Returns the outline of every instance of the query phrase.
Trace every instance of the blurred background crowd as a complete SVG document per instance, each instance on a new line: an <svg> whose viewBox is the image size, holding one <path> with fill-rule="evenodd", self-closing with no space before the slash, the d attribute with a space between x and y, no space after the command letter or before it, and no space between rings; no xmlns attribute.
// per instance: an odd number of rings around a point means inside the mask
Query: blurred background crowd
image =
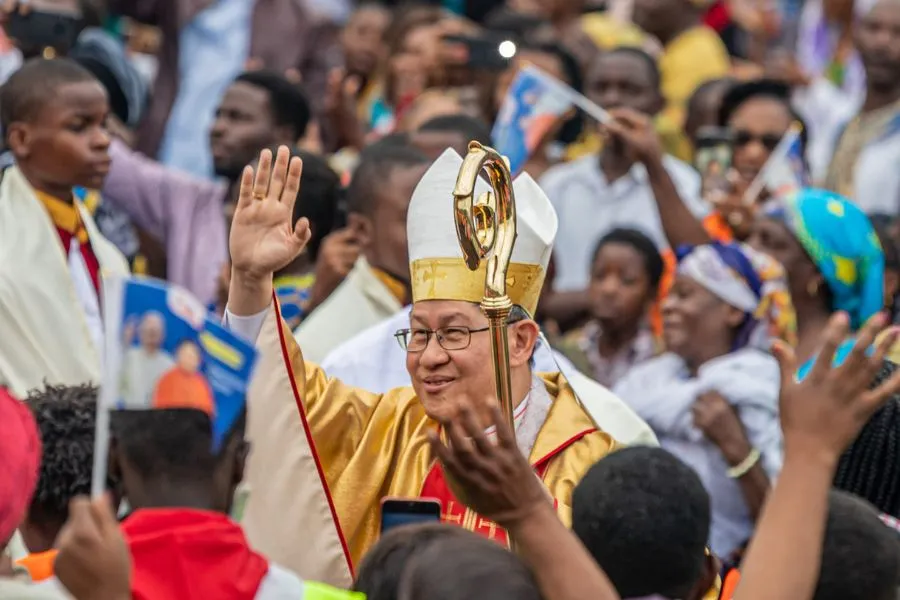
<svg viewBox="0 0 900 600"><path fill-rule="evenodd" d="M308 218L311 237L303 252L273 275L282 316L307 360L346 383L376 393L411 384L403 359L414 338L408 329L412 292L408 238L421 233L407 216L410 200L430 165L449 147L464 156L470 140L496 146L496 125L521 69L532 65L609 113L604 123L573 107L527 141L529 152L521 170L537 182L559 219L539 303L532 315L542 334L536 368L601 385L632 415L616 424L597 423L622 443L661 445L667 452L629 449L599 462L574 491L575 531L622 597L727 598L730 569L739 569L789 455L789 430L798 447L816 430L814 409L785 424L784 396L858 398L866 386L839 393L819 379L802 390L769 350L775 337L792 346L800 377L810 371L836 313L846 316L844 339L833 340L838 360L874 361L851 353L853 336L875 318L883 326L896 322L900 284L900 0L161 0L31 0L6 6L0 48L0 124L4 130L3 166L19 168L60 235L77 294L66 297L36 257L50 250L27 243L29 217L12 203L18 179L6 178L0 196L0 381L29 404L43 437L45 460L63 462L77 446L78 465L41 471L29 518L21 528L28 557L52 553L71 498L88 491L95 387L44 388L45 383L97 383L76 347L56 348L53 332L72 326L46 297L21 293L26 278L82 312L95 343L101 311L96 297L111 254L122 254L122 271L151 276L185 287L220 317L226 315L233 275L228 243L246 165L258 170L261 151L286 146L304 165L291 225ZM832 493L820 587L791 597L886 600L899 584L895 527L900 512L900 396L889 394L883 406L830 448L829 484L870 504ZM208 457L189 467L147 448L175 441L171 422L118 424L145 447L124 450L123 473L154 482L165 469L179 470L175 482L225 459ZM762 186L763 176L788 160L777 149L796 135L798 187L787 192ZM656 540L677 584L658 583L630 562L654 556ZM189 497L162 485L144 505L179 506ZM896 369L886 342L869 374L885 382ZM367 564L369 575L399 569L389 546ZM161 342L152 324L133 332L149 357ZM374 599L427 597L384 592L375 580L356 585ZM47 579L54 570L41 558L25 563L33 579ZM35 334L48 313L59 319L45 339ZM149 560L133 543L149 532L129 533L134 561ZM537 559L522 572L545 583ZM185 452L206 452L195 439L175 446ZM105 101L75 84L100 83ZM522 590L477 598L532 598ZM818 553L825 533L805 540ZM444 553L469 552L450 539ZM422 581L438 576L420 565ZM627 514L620 528L607 520Z"/></svg>

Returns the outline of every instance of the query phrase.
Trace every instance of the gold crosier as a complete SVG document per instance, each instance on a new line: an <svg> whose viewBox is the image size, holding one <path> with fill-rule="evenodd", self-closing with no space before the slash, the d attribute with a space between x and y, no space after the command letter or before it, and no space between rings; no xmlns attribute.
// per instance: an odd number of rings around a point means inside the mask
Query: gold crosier
<svg viewBox="0 0 900 600"><path fill-rule="evenodd" d="M468 152L459 171L454 191L454 214L457 236L467 267L474 272L486 261L485 289L480 308L488 319L496 393L504 416L507 420L511 431L515 431L508 344L507 321L513 305L507 293L507 275L516 238L516 218L515 201L510 170L505 158L494 149L473 141L468 145ZM483 169L486 173L493 191L480 194L476 200L474 193L477 180Z"/></svg>

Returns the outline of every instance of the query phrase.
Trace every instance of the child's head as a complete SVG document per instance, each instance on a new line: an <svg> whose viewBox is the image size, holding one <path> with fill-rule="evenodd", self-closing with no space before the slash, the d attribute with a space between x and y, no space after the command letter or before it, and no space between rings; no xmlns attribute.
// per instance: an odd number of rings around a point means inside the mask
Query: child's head
<svg viewBox="0 0 900 600"><path fill-rule="evenodd" d="M400 583L405 569L412 557L419 554L438 540L449 537L464 537L469 533L463 528L445 524L436 523L430 524L409 525L392 529L384 533L378 542L366 554L358 568L353 589L366 594L368 600L395 600L399 592Z"/></svg>
<svg viewBox="0 0 900 600"><path fill-rule="evenodd" d="M900 539L895 531L883 524L874 509L867 503L847 493L832 491L829 497L829 505L819 578L813 600L894 600L900 580Z"/></svg>
<svg viewBox="0 0 900 600"><path fill-rule="evenodd" d="M43 389L33 390L25 401L36 420L43 447L43 453L38 483L25 520L20 528L25 544L31 552L42 552L52 548L59 531L67 519L69 502L74 496L90 494L94 446L97 388L90 385L70 386L47 386Z"/></svg>
<svg viewBox="0 0 900 600"><path fill-rule="evenodd" d="M663 260L653 241L641 232L631 229L614 229L600 240L594 253L589 290L592 315L605 330L627 332L639 326L657 297L660 281L663 271Z"/></svg>
<svg viewBox="0 0 900 600"><path fill-rule="evenodd" d="M397 594L397 600L540 600L541 594L530 570L518 556L498 544L466 530L462 536L450 536L436 539L427 547L412 555L404 568Z"/></svg>
<svg viewBox="0 0 900 600"><path fill-rule="evenodd" d="M202 354L199 347L193 341L185 340L180 343L176 349L175 357L177 365L182 369L190 373L195 373L199 371L202 361Z"/></svg>
<svg viewBox="0 0 900 600"><path fill-rule="evenodd" d="M106 126L109 107L106 91L91 73L73 61L66 59L34 59L27 62L0 89L0 121L7 146L12 152L19 167L31 185L43 191L69 196L74 185L95 189L101 187L110 165L109 149L110 139Z"/></svg>
<svg viewBox="0 0 900 600"><path fill-rule="evenodd" d="M608 576L622 598L635 598L654 595L689 600L700 597L710 588L716 575L715 561L705 553L711 519L710 499L701 481L693 470L668 452L659 448L633 447L615 452L593 466L578 485L573 494L573 530Z"/></svg>
<svg viewBox="0 0 900 600"><path fill-rule="evenodd" d="M221 444L218 453L213 452L211 422L209 416L200 410L188 409L158 409L139 411L116 411L111 414L111 438L109 475L112 482L133 509L173 506L187 506L225 513L230 512L235 489L243 477L244 467L249 448L245 438L246 415L240 416Z"/></svg>

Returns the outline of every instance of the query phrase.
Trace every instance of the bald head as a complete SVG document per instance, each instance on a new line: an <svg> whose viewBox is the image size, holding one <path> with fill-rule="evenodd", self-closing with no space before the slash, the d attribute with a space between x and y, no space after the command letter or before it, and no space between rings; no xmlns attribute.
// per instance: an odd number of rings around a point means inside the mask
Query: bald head
<svg viewBox="0 0 900 600"><path fill-rule="evenodd" d="M140 322L138 331L140 344L145 350L150 351L158 350L162 343L164 338L165 328L165 322L163 317L159 312L152 311L145 313Z"/></svg>

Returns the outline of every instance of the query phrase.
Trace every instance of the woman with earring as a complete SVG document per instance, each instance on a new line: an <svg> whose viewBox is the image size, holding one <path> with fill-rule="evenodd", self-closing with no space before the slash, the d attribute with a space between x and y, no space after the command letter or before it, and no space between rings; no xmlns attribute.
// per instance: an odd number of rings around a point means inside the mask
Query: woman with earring
<svg viewBox="0 0 900 600"><path fill-rule="evenodd" d="M798 322L797 357L805 363L799 374L803 375L810 361L818 351L818 338L834 311L843 311L848 314L854 331L884 307L884 256L877 236L868 217L854 204L836 193L815 189L803 189L795 194L781 198L755 222L748 244L768 254L784 265ZM840 350L836 358L841 361L843 355Z"/></svg>
<svg viewBox="0 0 900 600"><path fill-rule="evenodd" d="M777 363L768 351L773 337L793 345L796 322L782 267L772 258L739 243L713 243L679 249L679 258L674 283L662 306L665 353L633 367L612 390L649 424L663 447L697 471L712 500L711 551L726 558L749 541L772 479L778 474L783 459L778 407L780 376Z"/></svg>

